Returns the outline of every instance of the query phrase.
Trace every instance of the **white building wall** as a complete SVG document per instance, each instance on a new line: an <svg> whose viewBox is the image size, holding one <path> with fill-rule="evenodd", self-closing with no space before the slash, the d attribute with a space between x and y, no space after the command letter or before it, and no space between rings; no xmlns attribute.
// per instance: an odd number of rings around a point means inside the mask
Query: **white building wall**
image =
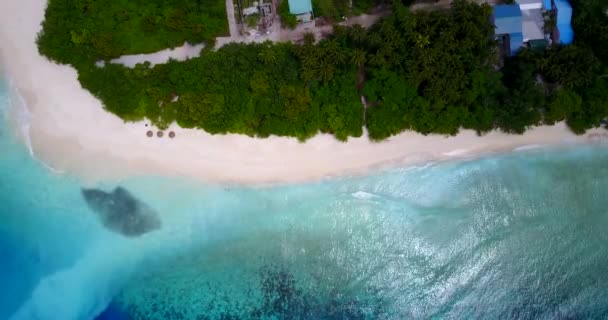
<svg viewBox="0 0 608 320"><path fill-rule="evenodd" d="M523 11L527 10L542 9L542 3L540 2L538 3L520 4L520 9Z"/></svg>

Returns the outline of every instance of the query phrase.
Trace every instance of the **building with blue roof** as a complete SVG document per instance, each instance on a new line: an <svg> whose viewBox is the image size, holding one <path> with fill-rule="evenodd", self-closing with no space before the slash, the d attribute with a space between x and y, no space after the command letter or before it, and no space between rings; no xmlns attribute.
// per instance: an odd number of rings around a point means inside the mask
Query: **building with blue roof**
<svg viewBox="0 0 608 320"><path fill-rule="evenodd" d="M556 15L556 27L554 33L554 37L557 42L561 44L570 44L573 42L574 34L573 30L571 26L572 8L570 4L567 0L552 0L553 7L555 11Z"/></svg>
<svg viewBox="0 0 608 320"><path fill-rule="evenodd" d="M299 22L307 22L312 21L313 17L312 13L313 11L312 4L311 0L288 0L290 14L296 15Z"/></svg>
<svg viewBox="0 0 608 320"><path fill-rule="evenodd" d="M571 26L572 8L568 0L516 0L518 4L502 5L498 5L494 6L494 11L493 20L495 27L495 34L496 38L500 44L501 51L503 55L513 55L524 45L534 48L544 49L549 43L551 37L555 43L567 45L573 43L573 30ZM552 12L556 19L556 25L553 31L552 38L545 30L545 16L547 11Z"/></svg>
<svg viewBox="0 0 608 320"><path fill-rule="evenodd" d="M522 13L520 7L516 3L511 5L498 5L494 6L494 16L493 16L495 28L495 34L502 47L505 54L511 55L516 53L523 44L522 17Z"/></svg>

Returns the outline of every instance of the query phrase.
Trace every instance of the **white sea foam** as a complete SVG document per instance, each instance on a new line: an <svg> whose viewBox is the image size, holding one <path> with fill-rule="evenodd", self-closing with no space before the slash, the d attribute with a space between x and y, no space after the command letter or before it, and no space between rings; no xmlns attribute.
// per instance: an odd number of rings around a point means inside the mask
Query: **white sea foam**
<svg viewBox="0 0 608 320"><path fill-rule="evenodd" d="M460 156L467 154L470 151L467 149L456 149L451 151L443 153L443 155L451 157Z"/></svg>
<svg viewBox="0 0 608 320"><path fill-rule="evenodd" d="M357 199L363 200L367 200L372 199L377 197L376 195L363 191L359 191L352 193L352 196Z"/></svg>
<svg viewBox="0 0 608 320"><path fill-rule="evenodd" d="M38 319L42 320L65 319L93 319L103 311L134 271L141 254L137 249L127 241L120 239L113 240L104 238L86 252L73 266L60 270L41 279L30 296L10 319L15 320L23 320Z"/></svg>
<svg viewBox="0 0 608 320"><path fill-rule="evenodd" d="M25 100L20 93L18 88L14 85L14 81L11 79L9 79L9 108L14 114L14 121L18 128L18 132L21 136L23 138L24 142L28 149L31 156L34 156L30 135L31 119L31 113L28 108Z"/></svg>
<svg viewBox="0 0 608 320"><path fill-rule="evenodd" d="M537 149L543 147L543 145L537 144L529 144L531 145L526 145L519 147L513 149L513 151L524 151L528 150Z"/></svg>
<svg viewBox="0 0 608 320"><path fill-rule="evenodd" d="M64 174L64 171L56 169L37 158L33 149L30 134L32 118L32 115L29 109L26 101L18 89L14 84L13 80L9 78L9 96L8 94L9 111L13 114L13 118L17 131L27 148L31 157L39 162L53 173L58 174Z"/></svg>

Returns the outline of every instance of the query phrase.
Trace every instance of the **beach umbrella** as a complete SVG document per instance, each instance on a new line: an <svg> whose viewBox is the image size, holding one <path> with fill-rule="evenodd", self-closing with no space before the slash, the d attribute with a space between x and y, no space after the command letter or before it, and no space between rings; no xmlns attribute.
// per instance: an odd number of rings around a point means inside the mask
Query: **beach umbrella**
<svg viewBox="0 0 608 320"><path fill-rule="evenodd" d="M153 132L154 131L148 130L146 134L148 138L149 137L152 137L154 135Z"/></svg>
<svg viewBox="0 0 608 320"><path fill-rule="evenodd" d="M169 133L169 137L172 138L176 137L175 136L175 132L171 131Z"/></svg>
<svg viewBox="0 0 608 320"><path fill-rule="evenodd" d="M163 137L163 131L159 131L158 130L157 135L159 138Z"/></svg>

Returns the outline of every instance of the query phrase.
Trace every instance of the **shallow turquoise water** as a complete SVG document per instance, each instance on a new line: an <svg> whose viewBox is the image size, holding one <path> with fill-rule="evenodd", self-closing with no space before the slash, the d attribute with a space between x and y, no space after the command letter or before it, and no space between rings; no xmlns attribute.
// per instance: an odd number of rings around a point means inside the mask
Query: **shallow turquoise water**
<svg viewBox="0 0 608 320"><path fill-rule="evenodd" d="M209 185L187 180L150 177L103 183L98 187L109 190L120 184L161 214L162 229L131 239L106 230L82 199L78 180L53 174L30 156L25 146L16 142L2 117L0 131L0 282L4 289L0 295L0 319L94 319L112 302L112 308L132 319L503 319L608 318L608 149L597 146L521 152L510 155L463 162L436 164L382 172L371 176L329 180L317 183L261 188ZM7 110L6 86L1 87L0 108ZM104 319L118 317L117 313L105 312Z"/></svg>

